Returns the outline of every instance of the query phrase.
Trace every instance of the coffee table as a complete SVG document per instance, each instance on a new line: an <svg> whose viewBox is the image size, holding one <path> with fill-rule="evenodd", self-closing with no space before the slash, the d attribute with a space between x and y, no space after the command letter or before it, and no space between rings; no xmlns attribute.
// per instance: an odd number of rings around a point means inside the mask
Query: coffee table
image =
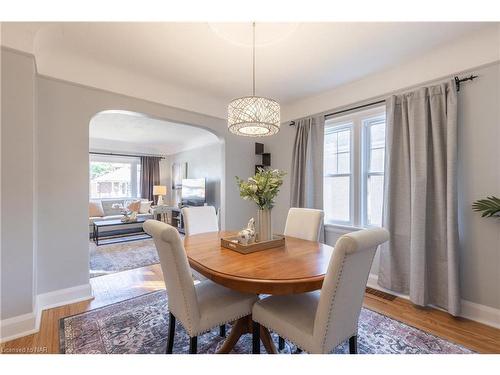
<svg viewBox="0 0 500 375"><path fill-rule="evenodd" d="M99 241L98 240L108 236L103 236L99 231L100 228L114 226L126 226L135 225L139 223L143 223L148 219L144 218L139 218L135 221L131 222L123 222L119 219L113 220L107 220L95 221L93 224L93 238L96 246L100 246ZM143 234L148 237L152 237L143 231L137 232L125 233L117 235L115 241L111 240L106 241L106 244L109 244L121 242L125 242L139 240L145 238L137 238L123 239L126 237L136 236L139 234Z"/></svg>

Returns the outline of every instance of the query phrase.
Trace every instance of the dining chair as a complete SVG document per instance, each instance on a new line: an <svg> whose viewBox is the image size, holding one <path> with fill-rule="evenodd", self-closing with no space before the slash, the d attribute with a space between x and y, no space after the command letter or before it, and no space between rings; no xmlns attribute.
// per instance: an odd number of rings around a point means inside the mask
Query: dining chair
<svg viewBox="0 0 500 375"><path fill-rule="evenodd" d="M147 220L144 224L144 231L152 236L158 253L166 287L168 300L169 320L168 339L166 353L172 353L174 341L176 319L178 319L190 337L190 353L197 353L197 337L201 334L210 330L215 327L220 326L251 314L252 306L258 299L257 295L240 293L219 285L209 280L205 280L194 285L188 260L181 238L176 228L162 222L154 220Z"/></svg>
<svg viewBox="0 0 500 375"><path fill-rule="evenodd" d="M200 206L196 207L186 207L182 208L182 212L184 223L185 234L188 236L200 233L219 231L218 220L216 211L213 206Z"/></svg>
<svg viewBox="0 0 500 375"><path fill-rule="evenodd" d="M345 340L349 339L349 350L351 354L357 353L357 333L358 321L363 301L367 281L374 256L379 245L387 241L389 237L389 232L382 228L362 230L343 235L337 241L320 291L291 295L279 295L263 298L255 304L252 311L253 325L253 353L260 353L259 336L260 324L294 343L301 349L311 353L329 353Z"/></svg>
<svg viewBox="0 0 500 375"><path fill-rule="evenodd" d="M284 235L311 241L319 241L320 237L320 232L322 225L324 214L322 210L305 208L290 208L288 213L284 231ZM285 346L285 340L280 335L279 340L278 349L283 350Z"/></svg>
<svg viewBox="0 0 500 375"><path fill-rule="evenodd" d="M284 235L311 241L318 241L320 236L320 231L324 215L322 210L305 208L290 208L288 214L285 226Z"/></svg>

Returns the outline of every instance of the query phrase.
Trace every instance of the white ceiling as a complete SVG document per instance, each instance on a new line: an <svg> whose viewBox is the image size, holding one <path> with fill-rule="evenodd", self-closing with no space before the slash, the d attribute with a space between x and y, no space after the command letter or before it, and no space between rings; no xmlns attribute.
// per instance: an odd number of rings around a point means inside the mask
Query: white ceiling
<svg viewBox="0 0 500 375"><path fill-rule="evenodd" d="M38 71L43 74L128 94L134 93L148 99L224 118L228 100L251 93L251 23L218 24L200 23L121 23L10 23L2 25L2 44L34 53L37 58ZM256 53L257 94L274 98L283 104L328 90L409 61L458 38L492 24L480 23L258 23L256 27L257 48Z"/></svg>
<svg viewBox="0 0 500 375"><path fill-rule="evenodd" d="M128 152L142 154L170 155L194 148L216 143L218 139L215 135L201 128L154 119L144 115L131 112L119 111L107 111L98 114L91 120L89 134L90 139L89 146L91 151Z"/></svg>

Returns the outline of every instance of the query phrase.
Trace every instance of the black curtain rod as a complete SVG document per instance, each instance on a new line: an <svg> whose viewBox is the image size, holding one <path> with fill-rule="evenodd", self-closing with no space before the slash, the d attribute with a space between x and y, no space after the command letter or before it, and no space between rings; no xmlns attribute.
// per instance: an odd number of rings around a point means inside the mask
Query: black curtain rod
<svg viewBox="0 0 500 375"><path fill-rule="evenodd" d="M386 101L384 100L380 100L378 101L372 102L342 110L330 113L324 115L325 118L356 110L384 103ZM476 75L470 75L472 76L461 78L457 76L454 77L454 80L456 87L457 92L461 91L460 90L460 84L463 82L467 81L471 81L479 77ZM293 122L290 122L289 126L293 126L295 125L295 121L291 121Z"/></svg>
<svg viewBox="0 0 500 375"><path fill-rule="evenodd" d="M99 155L114 156L133 157L139 157L143 156L150 157L158 157L162 159L165 159L165 157L156 155L135 155L129 154L113 153L95 152L89 152L89 154Z"/></svg>

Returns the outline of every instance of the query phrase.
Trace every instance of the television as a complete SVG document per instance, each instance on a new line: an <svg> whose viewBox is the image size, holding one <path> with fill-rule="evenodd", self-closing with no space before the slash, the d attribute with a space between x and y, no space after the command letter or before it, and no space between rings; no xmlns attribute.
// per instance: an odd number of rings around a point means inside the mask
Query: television
<svg viewBox="0 0 500 375"><path fill-rule="evenodd" d="M206 200L205 195L205 178L199 178L197 179L182 179L182 190L181 195L182 205L189 206L203 206Z"/></svg>

